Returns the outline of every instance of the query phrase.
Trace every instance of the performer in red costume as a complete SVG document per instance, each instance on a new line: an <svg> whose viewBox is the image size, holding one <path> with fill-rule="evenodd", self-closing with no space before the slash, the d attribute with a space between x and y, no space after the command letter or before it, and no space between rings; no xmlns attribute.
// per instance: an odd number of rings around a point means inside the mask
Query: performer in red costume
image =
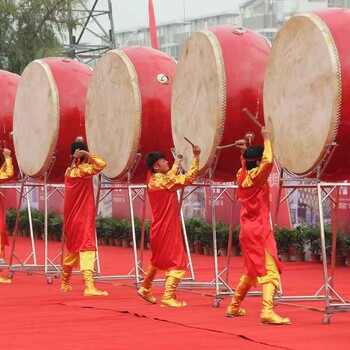
<svg viewBox="0 0 350 350"><path fill-rule="evenodd" d="M9 180L14 174L13 163L12 165L11 151L4 147L3 154L5 160L0 170L0 181ZM0 194L0 255L3 250L5 245L8 245L8 241L6 233L6 226L4 208L2 198ZM11 279L4 278L0 277L0 283L6 284L11 283Z"/></svg>
<svg viewBox="0 0 350 350"><path fill-rule="evenodd" d="M107 292L96 289L94 285L93 278L94 265L96 248L95 231L95 226L96 212L93 185L93 176L103 170L106 164L102 159L95 155L88 152L85 144L81 142L77 142L71 145L71 154L76 160L75 164L67 169L65 175L64 225L67 251L62 263L61 292L69 292L73 289L70 284L70 279L73 267L77 267L80 262L80 269L82 273L85 284L84 296L108 296Z"/></svg>
<svg viewBox="0 0 350 350"><path fill-rule="evenodd" d="M250 288L258 283L262 285L262 310L260 316L261 323L272 324L291 324L290 319L278 316L274 311L274 297L280 281L280 276L283 266L278 259L276 245L270 219L270 210L268 178L273 166L273 152L269 130L264 126L261 131L264 141L264 147L256 146L247 148L245 139L237 141L237 147L243 151L242 166L237 175L238 188L237 195L242 204L240 218L240 243L243 254L245 271L236 289L231 302L226 311L226 317L244 316L247 312L240 306Z"/></svg>
<svg viewBox="0 0 350 350"><path fill-rule="evenodd" d="M184 277L186 272L187 262L180 224L180 211L177 194L178 190L193 183L197 175L199 164L199 156L201 151L198 146L193 146L193 151L194 157L190 169L184 174L177 174L179 167L179 160L176 161L170 171L168 163L161 152L153 152L148 154L146 158L146 163L149 170L147 181L147 186L149 199L152 211L152 222L150 236L150 240L152 255L150 263L146 271L145 277L141 286L137 293L148 302L155 304L156 300L152 293L152 283L158 269L166 271L166 280L164 293L161 302L161 306L175 307L179 308L188 305L183 301L178 301L174 299L174 293L180 280Z"/></svg>

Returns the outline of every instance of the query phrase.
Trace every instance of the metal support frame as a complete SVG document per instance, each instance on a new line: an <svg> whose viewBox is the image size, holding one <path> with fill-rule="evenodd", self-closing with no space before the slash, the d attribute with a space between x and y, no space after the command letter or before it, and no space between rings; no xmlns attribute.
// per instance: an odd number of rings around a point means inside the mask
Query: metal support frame
<svg viewBox="0 0 350 350"><path fill-rule="evenodd" d="M320 178L324 172L330 160L334 153L337 143L333 143L323 163L318 167L316 177L308 179L292 177L285 178L284 173L287 169L280 168L280 176L278 196L278 200L276 208L276 222L278 217L279 206L296 190L300 188L316 188L318 205L320 230L321 248L323 275L324 282L322 286L318 289L314 295L306 296L284 296L282 290L279 291L276 301L280 303L297 300L302 301L317 301L324 300L326 305L322 308L307 307L295 304L291 306L301 307L316 311L325 312L321 323L326 325L330 323L330 317L337 312L346 312L350 311L350 302L343 299L336 291L333 287L335 264L336 237L337 229L333 230L333 242L331 264L331 277L328 273L325 236L324 227L324 219L323 204L327 198L336 204L336 212L338 209L338 193L339 187L350 187L350 183L344 182L329 183L321 181ZM285 185L288 181L299 181L307 182L307 184ZM281 191L283 188L292 190L281 199ZM336 190L336 198L332 197L332 192ZM335 222L333 228L339 224ZM320 293L324 290L324 294Z"/></svg>
<svg viewBox="0 0 350 350"><path fill-rule="evenodd" d="M27 257L23 263L23 264L27 264L30 259L32 258L33 260L33 264L36 265L37 263L34 241L33 231L31 215L31 207L29 197L28 195L30 191L26 187L25 189L26 193L23 196L27 201L28 217L29 223L31 246L31 252ZM17 193L21 193L20 192L21 187L16 183L7 183L6 185L4 184L0 185L0 188L8 189L12 189L16 190ZM8 266L10 265L5 263L4 259L0 259L0 269L6 268L10 267ZM6 215L5 211L3 215ZM2 192L0 195L3 195ZM17 256L16 259L18 260Z"/></svg>
<svg viewBox="0 0 350 350"><path fill-rule="evenodd" d="M55 162L55 157L53 157L50 167L45 173L42 179L31 179L27 176L21 173L21 180L19 200L18 202L16 222L13 234L13 239L11 249L10 259L8 267L9 270L8 277L12 279L15 272L25 272L30 275L34 273L42 273L45 275L48 284L53 284L52 276L59 278L61 271L61 262L56 262L60 259L62 252L59 253L51 259L49 258L48 245L48 201L51 195L58 191L63 196L62 192L59 190L65 185L55 184L48 184L47 181ZM33 233L29 198L28 195L35 187L44 187L44 264L38 264L36 256L36 251ZM30 230L31 246L31 252L27 258L22 262L15 252L16 240L18 235L19 217L23 199L27 199ZM50 195L47 191L53 187L55 189ZM33 257L33 262L31 265L28 261ZM18 264L13 263L15 259ZM18 186L16 188L18 191Z"/></svg>

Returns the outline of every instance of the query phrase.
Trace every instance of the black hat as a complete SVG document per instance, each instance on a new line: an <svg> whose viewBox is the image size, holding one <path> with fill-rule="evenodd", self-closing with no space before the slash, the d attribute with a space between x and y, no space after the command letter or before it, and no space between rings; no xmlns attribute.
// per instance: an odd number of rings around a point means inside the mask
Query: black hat
<svg viewBox="0 0 350 350"><path fill-rule="evenodd" d="M77 149L81 150L88 151L88 148L87 147L83 142L79 141L78 142L74 142L71 146L71 155L73 155Z"/></svg>
<svg viewBox="0 0 350 350"><path fill-rule="evenodd" d="M259 160L262 158L264 149L262 146L252 146L248 148L247 148L243 154L244 159L246 159L246 161L254 161Z"/></svg>
<svg viewBox="0 0 350 350"><path fill-rule="evenodd" d="M164 154L160 152L151 152L146 155L146 157L145 162L148 169L151 170L156 162L160 159L163 158L165 158Z"/></svg>
<svg viewBox="0 0 350 350"><path fill-rule="evenodd" d="M262 159L264 148L260 146L252 146L245 150L244 154L243 152L243 157L246 161L246 166L247 170L251 170L257 167L258 166L257 161Z"/></svg>

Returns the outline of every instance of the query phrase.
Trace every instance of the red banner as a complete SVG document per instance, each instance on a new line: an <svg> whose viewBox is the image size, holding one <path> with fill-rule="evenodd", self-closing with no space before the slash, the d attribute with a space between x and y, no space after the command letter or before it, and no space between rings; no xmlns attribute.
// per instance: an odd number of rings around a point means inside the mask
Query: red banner
<svg viewBox="0 0 350 350"><path fill-rule="evenodd" d="M157 33L156 26L155 16L154 12L153 1L151 0L149 0L149 7L148 5L149 13L149 24L150 34L151 44L152 48L157 49L159 48L158 43Z"/></svg>

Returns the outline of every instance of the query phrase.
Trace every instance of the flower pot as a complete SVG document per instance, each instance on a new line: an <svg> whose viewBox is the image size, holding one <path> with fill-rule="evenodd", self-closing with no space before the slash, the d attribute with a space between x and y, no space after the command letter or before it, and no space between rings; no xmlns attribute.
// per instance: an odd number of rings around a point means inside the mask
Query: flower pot
<svg viewBox="0 0 350 350"><path fill-rule="evenodd" d="M118 238L116 239L115 237L114 242L114 246L121 247L122 245L122 240Z"/></svg>
<svg viewBox="0 0 350 350"><path fill-rule="evenodd" d="M296 253L295 256L295 261L298 262L304 262L305 260L305 254Z"/></svg>
<svg viewBox="0 0 350 350"><path fill-rule="evenodd" d="M54 236L54 241L59 242L61 241L61 234L57 233L55 233Z"/></svg>
<svg viewBox="0 0 350 350"><path fill-rule="evenodd" d="M335 265L338 266L345 266L346 258L345 256L336 256L335 261Z"/></svg>
<svg viewBox="0 0 350 350"><path fill-rule="evenodd" d="M310 257L311 257L311 261L314 262L320 262L321 260L321 255L319 254L311 254Z"/></svg>
<svg viewBox="0 0 350 350"><path fill-rule="evenodd" d="M280 253L279 256L280 254L280 258L281 262L288 262L290 261L290 257L289 253Z"/></svg>
<svg viewBox="0 0 350 350"><path fill-rule="evenodd" d="M130 246L129 241L128 239L122 239L122 247L124 247L125 248Z"/></svg>
<svg viewBox="0 0 350 350"><path fill-rule="evenodd" d="M100 240L100 245L107 245L107 239L105 237L101 237Z"/></svg>
<svg viewBox="0 0 350 350"><path fill-rule="evenodd" d="M240 256L240 248L237 246L232 246L231 249L231 256Z"/></svg>
<svg viewBox="0 0 350 350"><path fill-rule="evenodd" d="M195 254L201 254L205 253L203 252L203 248L201 244L199 243L194 243Z"/></svg>
<svg viewBox="0 0 350 350"><path fill-rule="evenodd" d="M227 248L225 247L226 248L222 248L224 247L220 248L220 255L224 257L228 256L227 255Z"/></svg>

